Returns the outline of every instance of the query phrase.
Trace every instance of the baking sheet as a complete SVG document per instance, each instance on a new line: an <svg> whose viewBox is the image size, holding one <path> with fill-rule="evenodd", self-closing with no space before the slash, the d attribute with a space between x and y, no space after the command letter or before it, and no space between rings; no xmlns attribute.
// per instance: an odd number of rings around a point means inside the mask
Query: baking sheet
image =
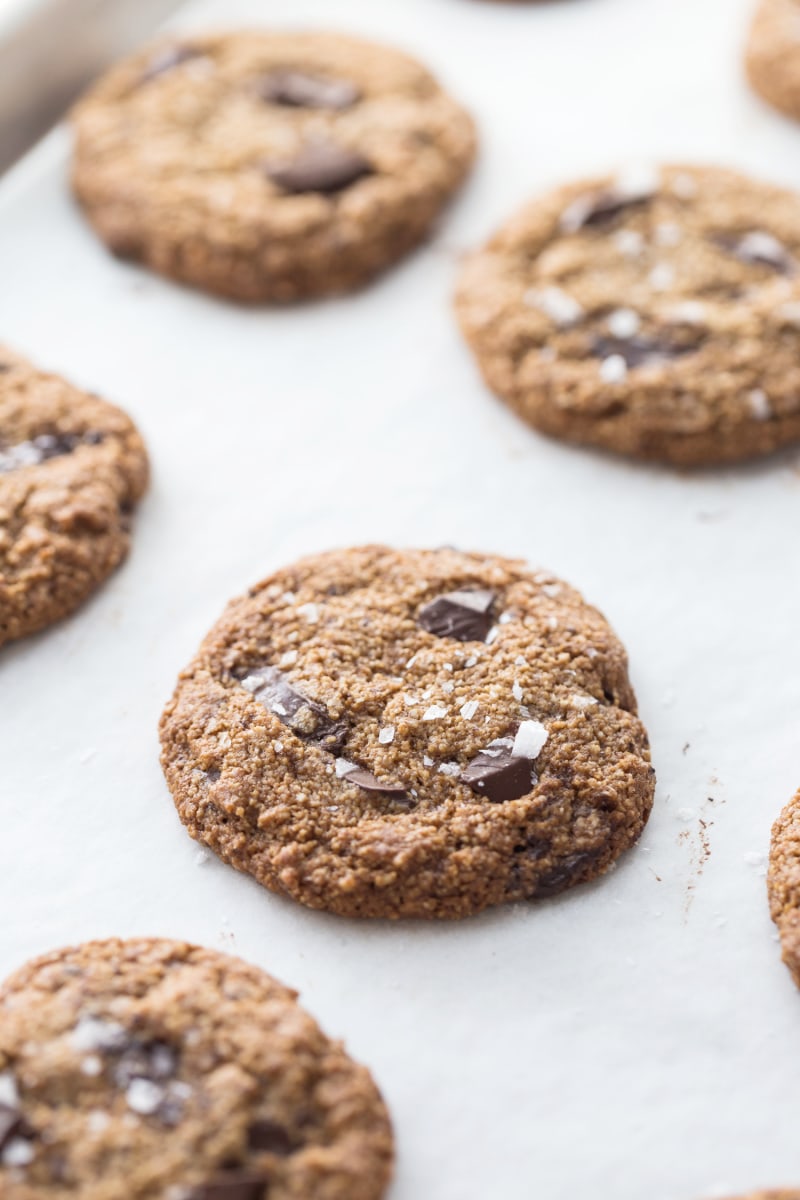
<svg viewBox="0 0 800 1200"><path fill-rule="evenodd" d="M482 388L448 307L458 257L536 189L624 160L666 158L733 163L800 187L800 130L762 107L741 84L739 60L747 0L579 0L523 5L446 0L206 0L186 13L197 27L242 21L337 27L391 40L423 55L478 116L484 145L476 175L433 243L362 295L282 312L242 310L186 291L112 260L93 239L66 194L67 136L54 135L0 186L0 337L123 405L137 419L151 447L155 482L139 514L131 560L74 619L0 656L1 972L54 945L102 935L168 934L237 952L300 988L305 1004L374 1071L396 1118L399 1164L391 1200L560 1200L588 1194L623 1200L691 1200L800 1180L800 1150L794 1107L800 1051L800 1001L780 958L766 906L764 874L770 822L798 784L800 455L794 452L756 467L690 476L631 465L543 440L520 424ZM156 721L177 675L228 598L300 553L374 539L402 545L452 543L528 557L568 578L605 611L626 643L659 778L655 811L641 843L607 879L549 902L506 908L460 924L357 923L303 910L200 854L178 823L158 767Z"/></svg>

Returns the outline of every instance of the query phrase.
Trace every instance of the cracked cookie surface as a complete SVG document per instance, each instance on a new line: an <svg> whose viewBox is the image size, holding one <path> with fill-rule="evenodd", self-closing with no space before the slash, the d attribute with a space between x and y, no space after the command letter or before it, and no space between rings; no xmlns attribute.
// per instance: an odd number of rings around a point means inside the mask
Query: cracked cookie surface
<svg viewBox="0 0 800 1200"><path fill-rule="evenodd" d="M55 375L44 373L11 351L0 346L0 644L36 631L72 612L100 585L125 556L129 548L131 511L147 485L148 459L141 438L129 418L115 407L78 389Z"/></svg>
<svg viewBox="0 0 800 1200"><path fill-rule="evenodd" d="M667 167L635 170L564 187L528 205L467 263L456 296L458 318L489 386L529 423L546 434L640 458L693 466L729 462L765 454L800 439L800 198L791 192L716 168Z"/></svg>
<svg viewBox="0 0 800 1200"><path fill-rule="evenodd" d="M278 572L230 604L181 678L161 720L162 764L180 817L193 837L267 887L313 907L353 916L461 917L503 902L548 895L601 874L638 838L651 809L654 782L645 730L638 718L624 650L602 616L566 585L517 561L450 550L402 551L372 546L317 555Z"/></svg>
<svg viewBox="0 0 800 1200"><path fill-rule="evenodd" d="M783 960L789 969L796 983L800 988L800 790L782 811L772 830L768 877L768 889L771 915L779 930Z"/></svg>
<svg viewBox="0 0 800 1200"><path fill-rule="evenodd" d="M771 105L791 118L800 119L800 3L796 0L760 0L750 31L746 53L747 72L752 86Z"/></svg>
<svg viewBox="0 0 800 1200"><path fill-rule="evenodd" d="M251 31L215 36L194 36L148 48L112 70L77 107L74 117L76 144L73 176L75 190L96 230L112 250L183 282L246 302L280 302L346 291L361 285L421 241L470 168L476 146L472 121L419 63L396 50L336 34Z"/></svg>
<svg viewBox="0 0 800 1200"><path fill-rule="evenodd" d="M391 1127L383 1102L367 1070L353 1062L296 1003L296 994L255 967L225 955L173 940L100 941L49 953L22 968L0 988L0 1194L7 1200L287 1200L379 1200L388 1184L393 1156Z"/></svg>

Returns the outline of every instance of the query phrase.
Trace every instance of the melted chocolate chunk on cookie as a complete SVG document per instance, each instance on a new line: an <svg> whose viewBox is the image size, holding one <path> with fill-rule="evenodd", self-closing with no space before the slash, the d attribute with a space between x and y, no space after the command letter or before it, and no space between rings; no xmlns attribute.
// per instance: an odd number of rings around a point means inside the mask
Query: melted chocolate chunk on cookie
<svg viewBox="0 0 800 1200"><path fill-rule="evenodd" d="M485 640L493 622L492 607L496 597L493 591L478 589L446 593L424 606L417 615L417 625L438 637L450 637L463 642Z"/></svg>
<svg viewBox="0 0 800 1200"><path fill-rule="evenodd" d="M288 1156L293 1150L293 1142L288 1131L277 1122L266 1118L258 1118L250 1127L248 1131L248 1145L251 1150L266 1151L281 1156Z"/></svg>
<svg viewBox="0 0 800 1200"><path fill-rule="evenodd" d="M735 257L741 262L768 267L783 275L792 275L797 273L797 265L794 259L783 244L771 234L761 231L752 231L743 235L727 234L717 234L711 239L719 248Z"/></svg>
<svg viewBox="0 0 800 1200"><path fill-rule="evenodd" d="M198 50L186 45L173 45L162 49L153 56L138 81L142 84L149 82L170 72L187 61L205 56Z"/></svg>
<svg viewBox="0 0 800 1200"><path fill-rule="evenodd" d="M616 219L632 208L644 206L651 198L651 194L618 192L612 189L579 197L562 214L560 224L562 231L568 233L575 233L585 228L603 228L614 223Z"/></svg>
<svg viewBox="0 0 800 1200"><path fill-rule="evenodd" d="M161 1040L145 1042L133 1040L125 1048L120 1055L114 1067L113 1074L114 1081L120 1088L126 1088L136 1079L158 1082L173 1079L178 1065L178 1057L172 1046Z"/></svg>
<svg viewBox="0 0 800 1200"><path fill-rule="evenodd" d="M373 167L361 154L330 141L321 140L309 143L298 151L294 158L286 161L269 161L264 164L265 173L275 184L287 192L296 194L309 193L336 194L360 179L373 173Z"/></svg>
<svg viewBox="0 0 800 1200"><path fill-rule="evenodd" d="M541 877L538 882L535 894L537 898L545 898L559 893L571 885L591 866L597 861L599 854L591 852L584 852L568 856L560 865Z"/></svg>
<svg viewBox="0 0 800 1200"><path fill-rule="evenodd" d="M503 738L492 742L470 762L460 776L460 780L476 792L496 804L519 798L529 793L534 785L531 761L525 758L515 757L513 753L513 738Z"/></svg>
<svg viewBox="0 0 800 1200"><path fill-rule="evenodd" d="M259 81L257 87L258 95L266 102L284 106L339 111L348 109L358 102L362 93L351 81L310 74L297 69L281 69L272 72Z"/></svg>
<svg viewBox="0 0 800 1200"><path fill-rule="evenodd" d="M595 357L605 359L618 356L625 360L626 367L631 368L674 360L697 351L699 340L683 343L678 342L665 336L655 337L636 335L626 338L603 335L595 337L592 342L592 353Z"/></svg>
<svg viewBox="0 0 800 1200"><path fill-rule="evenodd" d="M336 775L347 782L355 784L366 791L396 796L405 796L407 789L404 785L380 781L373 773L362 767L341 758L336 761Z"/></svg>
<svg viewBox="0 0 800 1200"><path fill-rule="evenodd" d="M491 801L498 803L519 798L529 793L536 784L537 780L533 765L548 739L549 733L539 721L525 720L518 727L514 736L497 739L491 743L473 759L459 777L462 782Z"/></svg>
<svg viewBox="0 0 800 1200"><path fill-rule="evenodd" d="M4 448L0 447L0 475L26 466L37 465L50 459L68 454L81 444L98 444L104 436L98 433L91 433L82 436L75 434L43 434L29 440Z"/></svg>
<svg viewBox="0 0 800 1200"><path fill-rule="evenodd" d="M34 1132L21 1111L12 1105L0 1103L0 1153L13 1141L18 1138L30 1139Z"/></svg>
<svg viewBox="0 0 800 1200"><path fill-rule="evenodd" d="M261 1172L253 1172L229 1170L220 1174L206 1184L194 1189L190 1196L190 1200L266 1200L269 1178Z"/></svg>
<svg viewBox="0 0 800 1200"><path fill-rule="evenodd" d="M336 753L342 746L346 733L346 723L333 721L325 708L317 702L311 700L291 685L285 675L276 668L268 666L252 671L242 681L242 685L266 708L272 712L300 738L314 743L331 753Z"/></svg>

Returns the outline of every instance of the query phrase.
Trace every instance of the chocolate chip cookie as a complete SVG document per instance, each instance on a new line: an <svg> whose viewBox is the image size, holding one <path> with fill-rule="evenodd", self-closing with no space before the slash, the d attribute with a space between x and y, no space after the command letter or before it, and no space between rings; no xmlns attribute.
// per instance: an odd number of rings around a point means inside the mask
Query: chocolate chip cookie
<svg viewBox="0 0 800 1200"><path fill-rule="evenodd" d="M460 322L489 386L533 426L547 434L640 458L690 466L723 463L762 455L800 439L800 197L720 168L671 167L635 170L558 189L526 207L466 264L455 300Z"/></svg>
<svg viewBox="0 0 800 1200"><path fill-rule="evenodd" d="M800 987L800 790L785 808L773 826L769 861L768 886L771 915L779 929L783 959Z"/></svg>
<svg viewBox="0 0 800 1200"><path fill-rule="evenodd" d="M740 1198L740 1200L800 1200L800 1191L796 1190L785 1190L779 1189L749 1194L748 1196Z"/></svg>
<svg viewBox="0 0 800 1200"><path fill-rule="evenodd" d="M226 955L180 942L144 939L95 942L47 954L19 970L0 990L0 1193L5 1200L314 1200L379 1200L388 1184L393 1156L391 1128L383 1102L368 1072L349 1058L296 1003L296 994L258 969Z"/></svg>
<svg viewBox="0 0 800 1200"><path fill-rule="evenodd" d="M796 0L760 0L750 31L746 55L747 72L752 86L772 106L792 118L800 120L800 3Z"/></svg>
<svg viewBox="0 0 800 1200"><path fill-rule="evenodd" d="M462 917L501 902L548 896L604 873L639 836L651 809L654 784L646 733L636 714L625 652L603 617L567 585L518 561L454 551L399 551L370 546L314 556L278 572L230 604L181 678L161 720L162 764L180 816L192 836L267 887L315 908L361 917Z"/></svg>
<svg viewBox="0 0 800 1200"><path fill-rule="evenodd" d="M279 302L352 290L419 244L468 171L476 147L472 121L420 63L393 49L334 34L253 31L187 38L150 47L117 67L97 85L75 111L74 189L98 233L117 255L138 260L175 279L243 302Z"/></svg>
<svg viewBox="0 0 800 1200"><path fill-rule="evenodd" d="M12 352L0 346L0 644L41 629L73 611L104 581L128 552L132 509L146 487L149 462L141 438L129 418L120 410L53 375L42 372Z"/></svg>

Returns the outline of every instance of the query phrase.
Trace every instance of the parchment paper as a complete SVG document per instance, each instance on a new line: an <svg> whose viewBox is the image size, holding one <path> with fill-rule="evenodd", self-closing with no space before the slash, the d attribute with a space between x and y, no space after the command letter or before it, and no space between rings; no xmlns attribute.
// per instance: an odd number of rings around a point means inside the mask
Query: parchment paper
<svg viewBox="0 0 800 1200"><path fill-rule="evenodd" d="M191 293L113 260L94 239L67 195L67 135L57 131L0 188L0 338L123 405L138 421L153 453L154 485L136 520L134 552L125 567L71 620L0 655L0 971L55 945L106 935L171 934L237 952L299 988L316 1017L374 1070L395 1117L400 1161L391 1200L568 1200L589 1195L624 1200L692 1200L800 1180L797 1116L800 1007L767 914L764 874L770 824L799 783L800 641L798 637L800 454L752 467L690 476L629 464L544 440L519 423L482 386L449 310L457 259L535 191L628 160L719 161L800 187L800 130L751 97L740 75L747 0L577 0L519 5L467 0L210 0L190 6L186 21L199 27L243 22L338 27L402 44L424 57L479 118L483 147L475 176L433 243L358 297L284 311L248 311ZM360 924L301 910L213 860L203 863L177 820L159 769L156 723L178 673L229 597L300 553L368 540L421 546L448 543L524 556L565 576L605 611L626 643L659 778L655 811L641 844L607 879L548 903L498 910L462 924Z"/></svg>

